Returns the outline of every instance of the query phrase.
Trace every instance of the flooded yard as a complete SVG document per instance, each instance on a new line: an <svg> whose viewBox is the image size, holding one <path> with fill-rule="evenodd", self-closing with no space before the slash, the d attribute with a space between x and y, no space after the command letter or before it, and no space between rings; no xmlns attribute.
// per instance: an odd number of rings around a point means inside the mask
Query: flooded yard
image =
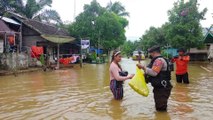
<svg viewBox="0 0 213 120"><path fill-rule="evenodd" d="M132 90L128 84L129 80L125 81L124 86L124 99L121 101L115 101L109 88L109 64L85 64L82 69L77 65L70 69L45 72L41 71L30 73L21 74L16 77L14 76L0 76L0 120L38 120L42 119L49 120L55 119L64 120L128 120L132 119L137 120L181 120L179 119L188 120L210 120L213 116L213 71L213 64L201 63L190 63L189 68L190 85L177 84L174 75L174 71L172 74L172 81L173 87L170 99L169 98L168 113L155 112L152 88L149 83L150 93L148 97L143 97ZM121 62L122 67L130 73L135 73L136 67L136 62L129 59L123 59L122 64ZM201 67L211 70L207 71Z"/></svg>

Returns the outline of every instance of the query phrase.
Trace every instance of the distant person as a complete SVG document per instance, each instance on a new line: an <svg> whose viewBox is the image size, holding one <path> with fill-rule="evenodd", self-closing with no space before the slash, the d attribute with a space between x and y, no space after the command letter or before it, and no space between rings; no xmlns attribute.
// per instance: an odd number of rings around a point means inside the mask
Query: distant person
<svg viewBox="0 0 213 120"><path fill-rule="evenodd" d="M155 107L157 111L166 111L167 109L167 107L168 99L171 93L172 87L171 82L170 84L171 76L171 72L169 66L168 60L161 56L160 47L158 46L154 46L150 48L149 47L148 51L150 55L151 61L149 65L147 67L140 64L137 64L137 67L144 70L146 78L145 76L147 82L150 82L154 89L153 90L154 95Z"/></svg>
<svg viewBox="0 0 213 120"><path fill-rule="evenodd" d="M142 57L142 52L140 51L138 51L138 62L141 63Z"/></svg>
<svg viewBox="0 0 213 120"><path fill-rule="evenodd" d="M118 100L122 99L123 97L123 81L128 80L126 79L130 79L135 75L131 74L129 76L127 72L123 72L121 67L119 63L121 60L121 52L119 51L114 51L113 53L111 62L109 70L110 74L110 88L112 92L115 99Z"/></svg>
<svg viewBox="0 0 213 120"><path fill-rule="evenodd" d="M177 52L178 52L178 56L176 56L172 59L173 60L171 61L176 63L176 80L178 83L182 83L189 84L188 73L188 69L187 71L188 67L188 64L190 60L190 56L186 54L186 52L183 48L179 48Z"/></svg>

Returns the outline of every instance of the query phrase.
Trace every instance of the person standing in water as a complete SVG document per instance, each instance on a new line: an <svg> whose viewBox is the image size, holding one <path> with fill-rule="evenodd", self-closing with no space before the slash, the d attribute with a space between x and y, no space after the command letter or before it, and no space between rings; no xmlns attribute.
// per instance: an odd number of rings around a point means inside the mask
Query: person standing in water
<svg viewBox="0 0 213 120"><path fill-rule="evenodd" d="M154 89L153 90L154 95L155 107L157 111L166 111L167 109L167 107L168 99L171 93L172 87L170 80L171 80L171 73L168 60L161 56L160 47L158 46L154 46L150 48L149 47L148 51L150 55L151 61L149 65L147 67L141 64L137 64L137 66L139 69L143 69L145 71L146 81L149 82L150 82Z"/></svg>
<svg viewBox="0 0 213 120"><path fill-rule="evenodd" d="M123 81L130 79L134 76L133 74L127 75L129 73L125 72L122 72L122 69L119 63L121 60L121 52L119 51L114 51L113 53L111 62L109 70L110 74L110 88L113 94L114 98L114 99L119 100L121 100L123 97Z"/></svg>
<svg viewBox="0 0 213 120"><path fill-rule="evenodd" d="M174 57L172 60L172 62L175 62L176 64L176 79L177 83L182 83L189 84L188 73L188 69L187 71L188 67L188 63L190 59L190 56L186 54L185 50L183 48L179 48L181 49L177 49L179 50L177 51L179 55Z"/></svg>
<svg viewBox="0 0 213 120"><path fill-rule="evenodd" d="M141 63L142 57L142 52L140 51L138 51L138 62Z"/></svg>

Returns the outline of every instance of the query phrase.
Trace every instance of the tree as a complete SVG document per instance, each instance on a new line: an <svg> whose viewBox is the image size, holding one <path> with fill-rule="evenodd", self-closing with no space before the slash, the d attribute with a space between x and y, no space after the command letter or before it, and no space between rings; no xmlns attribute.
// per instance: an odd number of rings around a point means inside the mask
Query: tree
<svg viewBox="0 0 213 120"><path fill-rule="evenodd" d="M109 11L105 8L100 6L100 4L95 0L93 0L90 5L85 5L84 7L84 11L76 17L76 21L70 25L69 26L69 30L72 36L74 36L80 38L89 38L91 41L91 45L97 47L101 47L106 50L109 51L118 47L123 44L126 39L125 36L125 29L124 29L128 24L128 20L122 17L121 17L114 13Z"/></svg>
<svg viewBox="0 0 213 120"><path fill-rule="evenodd" d="M5 1L7 0L2 0L2 5L6 5L7 6L2 7L2 9L16 12L20 14L25 16L30 19L35 19L46 22L50 23L61 23L61 20L59 14L54 10L49 10L45 8L50 7L51 7L52 1L53 0L26 0L26 4L22 1L24 0L11 0Z"/></svg>
<svg viewBox="0 0 213 120"><path fill-rule="evenodd" d="M11 10L15 10L13 8L18 2L19 4L19 0L0 0L0 14L4 14L6 11Z"/></svg>
<svg viewBox="0 0 213 120"><path fill-rule="evenodd" d="M123 45L122 44L121 49L123 53L124 54L128 56L132 55L133 51L137 50L138 48L137 49L138 45L137 43L136 45L137 41L131 42L133 41L125 41Z"/></svg>
<svg viewBox="0 0 213 120"><path fill-rule="evenodd" d="M128 11L127 13L125 7L119 2L113 2L115 3L110 2L107 6L106 8L111 12L113 12L119 16L126 17L124 16L129 16L129 15Z"/></svg>
<svg viewBox="0 0 213 120"><path fill-rule="evenodd" d="M158 28L152 27L150 27L140 39L140 44L143 50L145 51L150 47L154 45L158 45L162 46L162 47L166 45L167 43L165 36L165 31L163 30L165 30L163 26L165 25L161 26L163 27Z"/></svg>
<svg viewBox="0 0 213 120"><path fill-rule="evenodd" d="M182 47L186 49L188 49L194 47L199 47L201 44L202 46L202 30L200 24L200 20L204 19L204 16L207 10L206 8L200 12L198 10L197 0L191 0L188 2L184 3L184 0L181 0L181 1L174 3L174 5L173 9L168 12L169 14L169 25L166 37L169 41L169 44L174 47L178 48Z"/></svg>
<svg viewBox="0 0 213 120"><path fill-rule="evenodd" d="M97 20L96 22L97 17L101 15L106 10L102 7L101 7L99 3L95 0L94 0L89 4L91 5L85 5L84 7L84 11L77 16L75 22L74 22L69 25L68 24L68 29L71 35L75 37L80 39L81 38L89 38L91 41L91 45L97 47L98 37L99 33L97 27Z"/></svg>
<svg viewBox="0 0 213 120"><path fill-rule="evenodd" d="M97 23L96 27L99 32L99 36L100 42L99 44L105 49L109 51L110 50L114 49L118 47L124 43L126 39L125 35L125 31L124 29L128 23L129 22L125 19L120 17L113 13L107 12L105 12L105 13L98 17L97 19Z"/></svg>

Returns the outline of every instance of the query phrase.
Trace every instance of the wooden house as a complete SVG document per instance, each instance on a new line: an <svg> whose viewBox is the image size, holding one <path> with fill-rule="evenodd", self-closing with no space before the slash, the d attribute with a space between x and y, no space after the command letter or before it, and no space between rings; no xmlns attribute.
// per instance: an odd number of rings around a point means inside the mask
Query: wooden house
<svg viewBox="0 0 213 120"><path fill-rule="evenodd" d="M32 46L38 46L43 47L45 56L46 55L49 56L50 59L54 60L55 58L59 59L60 49L60 45L65 43L69 43L75 40L75 38L71 37L68 32L60 28L56 27L52 25L46 24L38 21L27 19L29 20L24 20L22 23L22 48L29 51ZM59 68L59 65L58 66Z"/></svg>
<svg viewBox="0 0 213 120"><path fill-rule="evenodd" d="M204 43L206 44L208 51L208 57L211 57L213 60L213 24L208 30L208 31L205 36L204 39Z"/></svg>
<svg viewBox="0 0 213 120"><path fill-rule="evenodd" d="M20 48L20 38L21 34L20 29L20 23L17 22L12 19L5 17L0 16L0 53L2 53L17 52Z"/></svg>

